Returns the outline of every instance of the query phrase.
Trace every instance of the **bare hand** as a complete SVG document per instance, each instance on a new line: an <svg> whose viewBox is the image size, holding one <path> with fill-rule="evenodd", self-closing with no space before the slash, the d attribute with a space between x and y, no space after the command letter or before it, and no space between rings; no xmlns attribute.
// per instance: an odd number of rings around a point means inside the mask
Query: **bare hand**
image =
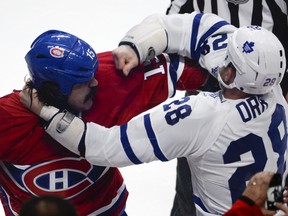
<svg viewBox="0 0 288 216"><path fill-rule="evenodd" d="M20 93L20 102L27 108L37 115L40 116L40 113L43 106L43 103L39 101L38 97L37 96L37 92L34 88L31 92L31 89L30 89L25 86L21 92Z"/></svg>
<svg viewBox="0 0 288 216"><path fill-rule="evenodd" d="M288 216L288 208L285 204L281 203L276 203L275 205L280 211L281 209L281 216Z"/></svg>
<svg viewBox="0 0 288 216"><path fill-rule="evenodd" d="M246 188L243 193L243 195L249 198L255 202L261 209L264 215L274 215L276 211L270 211L266 209L265 208L265 204L267 197L267 193L269 186L271 180L274 174L273 172L262 172L255 174L250 180Z"/></svg>
<svg viewBox="0 0 288 216"><path fill-rule="evenodd" d="M287 185L286 187L283 195L284 197L284 204L282 203L276 203L275 205L278 209L282 211L281 214L281 216L288 216L288 205L287 207L288 198Z"/></svg>
<svg viewBox="0 0 288 216"><path fill-rule="evenodd" d="M114 59L115 64L117 69L122 70L124 75L127 76L128 76L130 72L134 67L138 66L139 62L137 55L133 49L130 46L126 45L122 45L120 46L112 51L112 52Z"/></svg>

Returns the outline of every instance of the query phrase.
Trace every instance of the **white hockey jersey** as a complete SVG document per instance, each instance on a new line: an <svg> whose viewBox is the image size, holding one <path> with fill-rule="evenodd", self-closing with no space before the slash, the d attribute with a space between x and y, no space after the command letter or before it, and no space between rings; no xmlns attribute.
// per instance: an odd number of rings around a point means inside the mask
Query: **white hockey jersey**
<svg viewBox="0 0 288 216"><path fill-rule="evenodd" d="M158 160L165 161L178 157L187 157L191 171L193 182L194 198L197 208L204 216L208 213L217 214L223 214L242 193L249 179L256 173L263 170L277 172L283 174L286 168L287 130L286 116L283 105L278 101L273 92L261 97L256 96L239 100L229 100L222 97L221 92L213 93L203 92L196 96L182 98L160 107L152 113L132 119L130 123L108 129L92 123L87 123L86 128L85 143L80 141L85 130L84 123L79 119L74 119L66 131L60 134L54 130L62 114L56 116L48 128L49 133L66 147L79 154L78 149L86 149L85 154L86 159L93 164L109 166L125 166Z"/></svg>
<svg viewBox="0 0 288 216"><path fill-rule="evenodd" d="M160 106L155 110L142 116L136 117L126 124L108 129L93 123L86 123L75 117L68 128L60 133L56 130L61 124L63 113L56 115L47 130L50 135L74 152L82 155L93 164L119 167L150 162L156 160L167 161L179 157L186 157L192 174L194 197L198 215L217 215L225 213L242 193L249 179L256 173L260 171L272 171L284 174L286 167L287 143L287 104L282 95L281 90L279 85L270 92L262 96L253 96L243 99L232 100L224 98L221 91L215 93L203 92L196 96L185 97ZM193 13L189 15L162 16L161 21L165 29L175 29L167 30L169 42L168 51L179 53L197 60L212 73L217 74L226 55L226 51L228 34L232 33L235 28L214 15ZM50 109L43 109L43 117L48 115Z"/></svg>

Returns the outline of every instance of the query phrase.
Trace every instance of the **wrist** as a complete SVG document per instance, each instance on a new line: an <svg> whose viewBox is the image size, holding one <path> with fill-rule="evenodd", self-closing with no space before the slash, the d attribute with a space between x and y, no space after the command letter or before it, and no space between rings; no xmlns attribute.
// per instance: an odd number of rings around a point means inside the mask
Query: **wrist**
<svg viewBox="0 0 288 216"><path fill-rule="evenodd" d="M158 17L161 15L151 15L144 20L139 24L130 29L127 33L121 40L120 45L126 44L130 46L136 53L138 57L140 64L160 54L166 50L168 44L168 40L166 31L161 24L161 19Z"/></svg>
<svg viewBox="0 0 288 216"><path fill-rule="evenodd" d="M249 206L253 206L255 203L253 200L248 197L244 195L241 195L238 199L243 201L249 205Z"/></svg>
<svg viewBox="0 0 288 216"><path fill-rule="evenodd" d="M124 41L120 42L118 46L125 45L129 46L132 50L136 53L138 61L138 65L140 62L140 55L136 46L134 43L127 41Z"/></svg>

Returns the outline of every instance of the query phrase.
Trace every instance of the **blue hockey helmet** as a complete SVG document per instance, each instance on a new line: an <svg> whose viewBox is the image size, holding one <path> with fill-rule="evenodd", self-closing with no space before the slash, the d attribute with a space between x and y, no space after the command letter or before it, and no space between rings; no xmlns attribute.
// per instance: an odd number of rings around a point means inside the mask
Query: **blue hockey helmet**
<svg viewBox="0 0 288 216"><path fill-rule="evenodd" d="M73 85L90 81L94 76L98 68L98 60L95 52L92 47L84 41L73 35L62 31L54 30L50 30L43 33L35 39L31 46L31 50L26 54L25 58L30 74L31 79L35 88L37 89L41 86L43 82L48 81L54 82L58 84L63 95L67 95L71 92Z"/></svg>

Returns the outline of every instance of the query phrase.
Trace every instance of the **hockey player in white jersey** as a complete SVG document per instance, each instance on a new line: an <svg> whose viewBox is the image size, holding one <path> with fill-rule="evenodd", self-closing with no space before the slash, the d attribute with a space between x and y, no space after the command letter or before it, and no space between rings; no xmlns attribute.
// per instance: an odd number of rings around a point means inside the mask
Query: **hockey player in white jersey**
<svg viewBox="0 0 288 216"><path fill-rule="evenodd" d="M286 67L286 61L283 47L277 38L270 32L258 26L248 26L237 29L215 15L209 14L200 14L195 12L191 14L179 15L154 15L148 18L130 30L120 43L130 45L136 53L132 52L118 60L120 66L127 73L133 66L162 51L181 54L195 59L212 74L217 77L222 90L215 93L202 92L195 96L185 97L160 106L156 110L133 119L126 124L108 129L92 123L86 123L69 113L65 112L60 112L56 108L44 106L38 103L35 93L30 107L31 101L28 92L22 91L22 102L49 123L46 128L47 132L64 146L95 164L100 165L121 167L136 164L145 163L157 160L166 161L179 157L186 157L189 163L193 182L193 197L197 210L197 215L217 215L225 213L241 194L250 178L256 173L263 170L281 173L283 175L286 169L287 139L287 106L279 85ZM121 45L119 50L115 50L115 55L119 57L123 49Z"/></svg>

